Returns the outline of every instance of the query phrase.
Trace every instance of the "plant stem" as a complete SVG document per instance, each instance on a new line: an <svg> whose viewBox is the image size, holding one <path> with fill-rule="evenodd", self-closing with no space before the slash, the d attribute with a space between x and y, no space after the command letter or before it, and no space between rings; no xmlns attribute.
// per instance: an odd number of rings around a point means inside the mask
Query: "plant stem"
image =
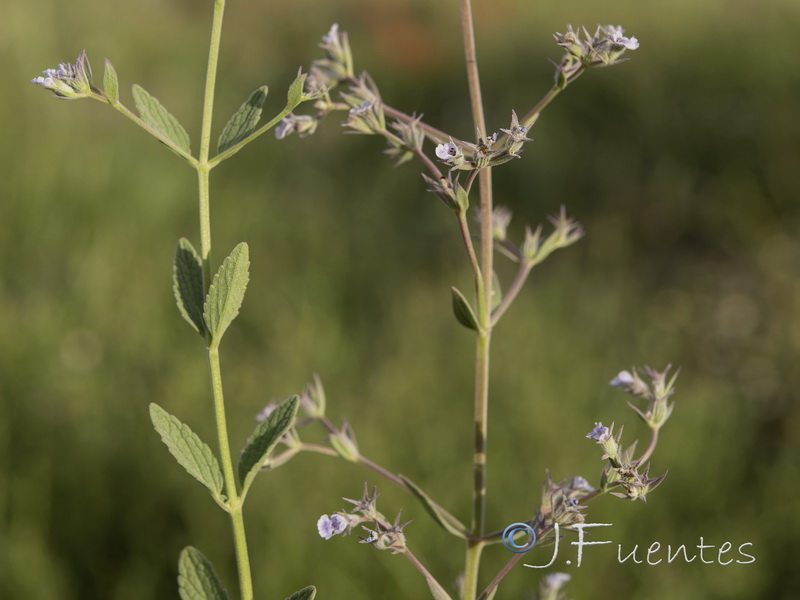
<svg viewBox="0 0 800 600"><path fill-rule="evenodd" d="M651 428L651 438L648 447L645 452L636 462L637 465L643 463L649 459L653 453L656 447L658 440L659 429L655 428Z"/></svg>
<svg viewBox="0 0 800 600"><path fill-rule="evenodd" d="M515 299L519 292L522 288L533 266L530 261L524 260L520 265L514 280L502 300L500 305L492 312L492 320L493 326L497 324L502 316Z"/></svg>
<svg viewBox="0 0 800 600"><path fill-rule="evenodd" d="M404 556L423 574L435 598L443 600L449 600L450 597L441 585L413 554L407 547L403 551Z"/></svg>
<svg viewBox="0 0 800 600"><path fill-rule="evenodd" d="M204 96L200 146L197 167L199 182L201 252L204 274L204 286L207 291L211 281L211 237L210 214L209 177L210 168L208 164L210 145L216 77L225 0L215 0Z"/></svg>
<svg viewBox="0 0 800 600"><path fill-rule="evenodd" d="M218 346L214 344L208 347L208 355L215 417L220 454L227 498L228 511L231 517L241 596L242 600L253 600L253 586L246 541L242 509L242 501L237 490L228 437ZM204 97L199 155L196 169L198 173L201 255L203 266L204 289L208 291L211 281L211 236L210 213L210 183L209 178L211 167L208 160L209 156L215 87L225 0L215 0ZM207 343L211 341L207 333Z"/></svg>
<svg viewBox="0 0 800 600"><path fill-rule="evenodd" d="M236 556L242 599L247 600L252 600L253 596L252 581L245 535L242 511L242 503L236 485L228 437L218 347L210 347L208 353L215 415L223 474L225 482L225 488L228 498L227 502L232 523Z"/></svg>
<svg viewBox="0 0 800 600"><path fill-rule="evenodd" d="M492 326L490 301L492 284L493 262L492 218L492 190L491 169L487 168L481 171L479 178L481 225L481 267L482 277L475 280L478 309L479 330L476 345L476 365L474 399L473 487L473 502L471 528L473 539L468 542L465 563L465 579L462 598L472 600L477 596L478 575L481 553L485 543L479 539L483 535L486 498L486 461L488 422L488 399L491 331ZM475 45L473 20L470 0L461 0L460 5L462 33L473 120L479 137L484 137L486 131Z"/></svg>

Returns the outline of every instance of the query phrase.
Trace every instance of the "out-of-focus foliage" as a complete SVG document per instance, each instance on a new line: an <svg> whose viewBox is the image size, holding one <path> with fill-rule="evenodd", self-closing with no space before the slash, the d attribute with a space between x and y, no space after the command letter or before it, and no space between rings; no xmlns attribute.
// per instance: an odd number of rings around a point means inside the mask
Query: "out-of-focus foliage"
<svg viewBox="0 0 800 600"><path fill-rule="evenodd" d="M523 158L496 170L498 201L513 208L512 237L565 205L587 230L585 239L535 269L532 280L496 331L489 446L490 528L532 517L546 467L556 480L578 473L595 482L602 465L596 445L584 438L595 420L626 422L626 441L645 433L620 393L605 384L617 371L635 364L681 365L676 407L653 460L654 473L671 472L646 505L606 497L591 504L589 520L614 524L598 536L615 544L587 549L581 567L556 565L572 575L571 598L790 599L800 587L791 544L797 543L800 357L800 71L797 67L800 4L792 0L634 2L474 0L488 121L505 128L512 108L524 113L549 87L558 50L550 34L572 25L621 24L642 43L626 65L589 72L565 92L533 128ZM170 263L179 236L197 240L195 179L189 169L147 136L96 102L58 102L27 81L86 48L98 75L104 56L114 60L123 101L131 105L130 84L139 83L156 95L197 139L211 6L186 0L119 2L34 0L6 4L0 26L5 86L0 109L0 598L45 600L175 598L178 553L190 542L212 560L229 589L236 589L229 525L200 487L172 462L147 419L149 402L158 402L208 441L214 436L204 354L173 304ZM251 246L251 281L241 314L224 340L223 363L232 439L242 446L263 404L299 392L315 371L325 381L330 415L349 418L365 455L411 477L457 516L469 513L472 338L450 315L450 285L469 290L469 273L452 216L425 188L414 165L392 169L377 139L345 135L329 121L311 139L260 140L212 173L215 258L219 260L242 240ZM230 0L223 37L216 132L252 88L270 85L264 113L275 113L298 67L319 56L317 41L333 21L349 32L358 69L369 69L387 102L466 138L471 133L455 3L418 0L254 2ZM402 558L375 552L351 538L323 541L314 530L318 515L343 508L342 496L357 497L365 480L380 486L382 510L415 519L405 532L411 548L447 586L462 565L462 547L433 523L415 501L353 465L321 456L303 455L258 482L248 497L248 534L258 598L280 598L312 582L322 598L422 598L426 584ZM618 565L615 546L698 544L753 543L754 565L699 564ZM525 598L537 587L539 572L520 567L508 577L497 598ZM486 578L509 557L501 546L486 552Z"/></svg>

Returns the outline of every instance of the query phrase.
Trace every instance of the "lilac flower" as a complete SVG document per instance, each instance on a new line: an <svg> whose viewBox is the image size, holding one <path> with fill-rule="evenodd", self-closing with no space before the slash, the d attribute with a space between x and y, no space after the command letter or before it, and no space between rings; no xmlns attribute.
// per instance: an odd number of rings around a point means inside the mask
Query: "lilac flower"
<svg viewBox="0 0 800 600"><path fill-rule="evenodd" d="M623 370L618 373L609 383L612 387L628 387L632 385L635 381L633 376L629 371Z"/></svg>
<svg viewBox="0 0 800 600"><path fill-rule="evenodd" d="M317 528L320 536L327 540L334 536L343 532L346 528L347 524L344 518L334 513L330 518L328 515L322 515L317 522Z"/></svg>
<svg viewBox="0 0 800 600"><path fill-rule="evenodd" d="M459 147L451 140L450 142L437 145L435 152L438 158L444 161L450 161L456 159L458 156L463 154Z"/></svg>
<svg viewBox="0 0 800 600"><path fill-rule="evenodd" d="M570 488L573 490L576 490L588 492L593 492L595 489L586 479L581 476L574 476L570 484Z"/></svg>
<svg viewBox="0 0 800 600"><path fill-rule="evenodd" d="M338 25L336 22L331 27L329 31L323 38L323 43L329 45L333 45L337 44L339 40Z"/></svg>
<svg viewBox="0 0 800 600"><path fill-rule="evenodd" d="M623 27L610 25L605 28L605 32L607 35L609 40L615 45L622 46L629 50L634 50L638 49L639 45L637 38L633 37L629 38L623 35Z"/></svg>
<svg viewBox="0 0 800 600"><path fill-rule="evenodd" d="M545 581L547 586L551 588L560 588L572 579L569 574L558 572L554 572L556 573L551 573L545 576Z"/></svg>
<svg viewBox="0 0 800 600"><path fill-rule="evenodd" d="M611 431L608 427L604 427L601 422L596 422L595 427L586 437L590 439L594 440L601 444L611 439Z"/></svg>

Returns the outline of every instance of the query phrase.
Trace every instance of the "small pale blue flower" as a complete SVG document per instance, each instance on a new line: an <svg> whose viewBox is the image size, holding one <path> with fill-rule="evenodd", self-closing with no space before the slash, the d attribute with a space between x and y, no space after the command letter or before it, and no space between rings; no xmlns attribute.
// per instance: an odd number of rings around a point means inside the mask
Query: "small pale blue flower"
<svg viewBox="0 0 800 600"><path fill-rule="evenodd" d="M452 140L444 144L439 144L436 148L436 155L439 159L444 160L452 160L456 158L462 154L461 150Z"/></svg>
<svg viewBox="0 0 800 600"><path fill-rule="evenodd" d="M320 536L327 540L336 535L341 533L346 529L347 523L340 515L335 514L330 517L327 515L322 515L317 522L317 528Z"/></svg>
<svg viewBox="0 0 800 600"><path fill-rule="evenodd" d="M638 38L632 37L629 38L623 35L623 30L621 26L606 26L606 32L611 42L616 45L622 46L629 50L636 50L639 46Z"/></svg>
<svg viewBox="0 0 800 600"><path fill-rule="evenodd" d="M627 387L632 385L635 381L634 377L629 371L623 370L618 373L608 384L614 387Z"/></svg>
<svg viewBox="0 0 800 600"><path fill-rule="evenodd" d="M323 43L331 45L337 44L339 36L338 29L338 24L334 23L331 27L329 31L323 38Z"/></svg>
<svg viewBox="0 0 800 600"><path fill-rule="evenodd" d="M611 431L608 427L604 427L601 422L596 422L595 427L586 437L601 443L611 439Z"/></svg>

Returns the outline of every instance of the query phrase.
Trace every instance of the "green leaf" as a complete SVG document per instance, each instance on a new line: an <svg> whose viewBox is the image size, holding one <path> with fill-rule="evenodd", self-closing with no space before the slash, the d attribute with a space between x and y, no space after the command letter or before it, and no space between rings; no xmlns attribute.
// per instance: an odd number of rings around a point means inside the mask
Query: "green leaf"
<svg viewBox="0 0 800 600"><path fill-rule="evenodd" d="M469 303L460 291L456 288L452 286L452 305L454 314L459 323L468 328L477 331L479 330L477 319L473 310Z"/></svg>
<svg viewBox="0 0 800 600"><path fill-rule="evenodd" d="M294 593L288 598L285 600L314 600L316 593L316 588L313 586L308 586Z"/></svg>
<svg viewBox="0 0 800 600"><path fill-rule="evenodd" d="M214 277L205 301L204 312L205 323L211 335L211 346L217 346L229 325L238 314L242 303L249 278L249 249L247 244L243 242L237 245L231 253L224 261Z"/></svg>
<svg viewBox="0 0 800 600"><path fill-rule="evenodd" d="M188 153L190 152L190 139L187 132L174 116L170 114L160 102L139 85L133 84L133 95L136 108L143 121L172 141L177 146Z"/></svg>
<svg viewBox="0 0 800 600"><path fill-rule="evenodd" d="M468 538L468 531L465 525L451 515L442 511L428 495L412 481L400 473L399 477L415 497L421 502L428 513L432 516L434 520L448 532L457 537L464 539Z"/></svg>
<svg viewBox="0 0 800 600"><path fill-rule="evenodd" d="M181 553L179 559L179 570L178 581L181 600L227 600L228 596L210 562L200 551L188 545Z"/></svg>
<svg viewBox="0 0 800 600"><path fill-rule="evenodd" d="M297 77L290 86L287 96L287 109L291 111L303 101L303 89L307 74L299 72Z"/></svg>
<svg viewBox="0 0 800 600"><path fill-rule="evenodd" d="M293 396L280 404L265 420L258 424L241 454L238 469L239 480L242 486L242 495L244 495L264 462L281 438L292 426L299 407L299 400L298 396Z"/></svg>
<svg viewBox="0 0 800 600"><path fill-rule="evenodd" d="M262 113L262 108L268 92L267 86L263 86L255 90L233 115L226 125L221 134L218 143L218 152L220 153L235 145L244 139L255 130Z"/></svg>
<svg viewBox="0 0 800 600"><path fill-rule="evenodd" d="M112 63L107 59L105 59L105 66L103 82L104 92L109 102L112 106L116 106L119 102L118 78Z"/></svg>
<svg viewBox="0 0 800 600"><path fill-rule="evenodd" d="M177 305L183 317L200 335L205 336L205 324L203 318L204 296L202 260L190 242L185 238L181 238L176 249L173 270L173 289Z"/></svg>
<svg viewBox="0 0 800 600"><path fill-rule="evenodd" d="M215 497L219 498L223 485L223 477L216 459L208 445L201 441L199 437L186 425L174 416L169 414L155 403L150 403L150 415L153 425L170 452L187 472L207 487Z"/></svg>

